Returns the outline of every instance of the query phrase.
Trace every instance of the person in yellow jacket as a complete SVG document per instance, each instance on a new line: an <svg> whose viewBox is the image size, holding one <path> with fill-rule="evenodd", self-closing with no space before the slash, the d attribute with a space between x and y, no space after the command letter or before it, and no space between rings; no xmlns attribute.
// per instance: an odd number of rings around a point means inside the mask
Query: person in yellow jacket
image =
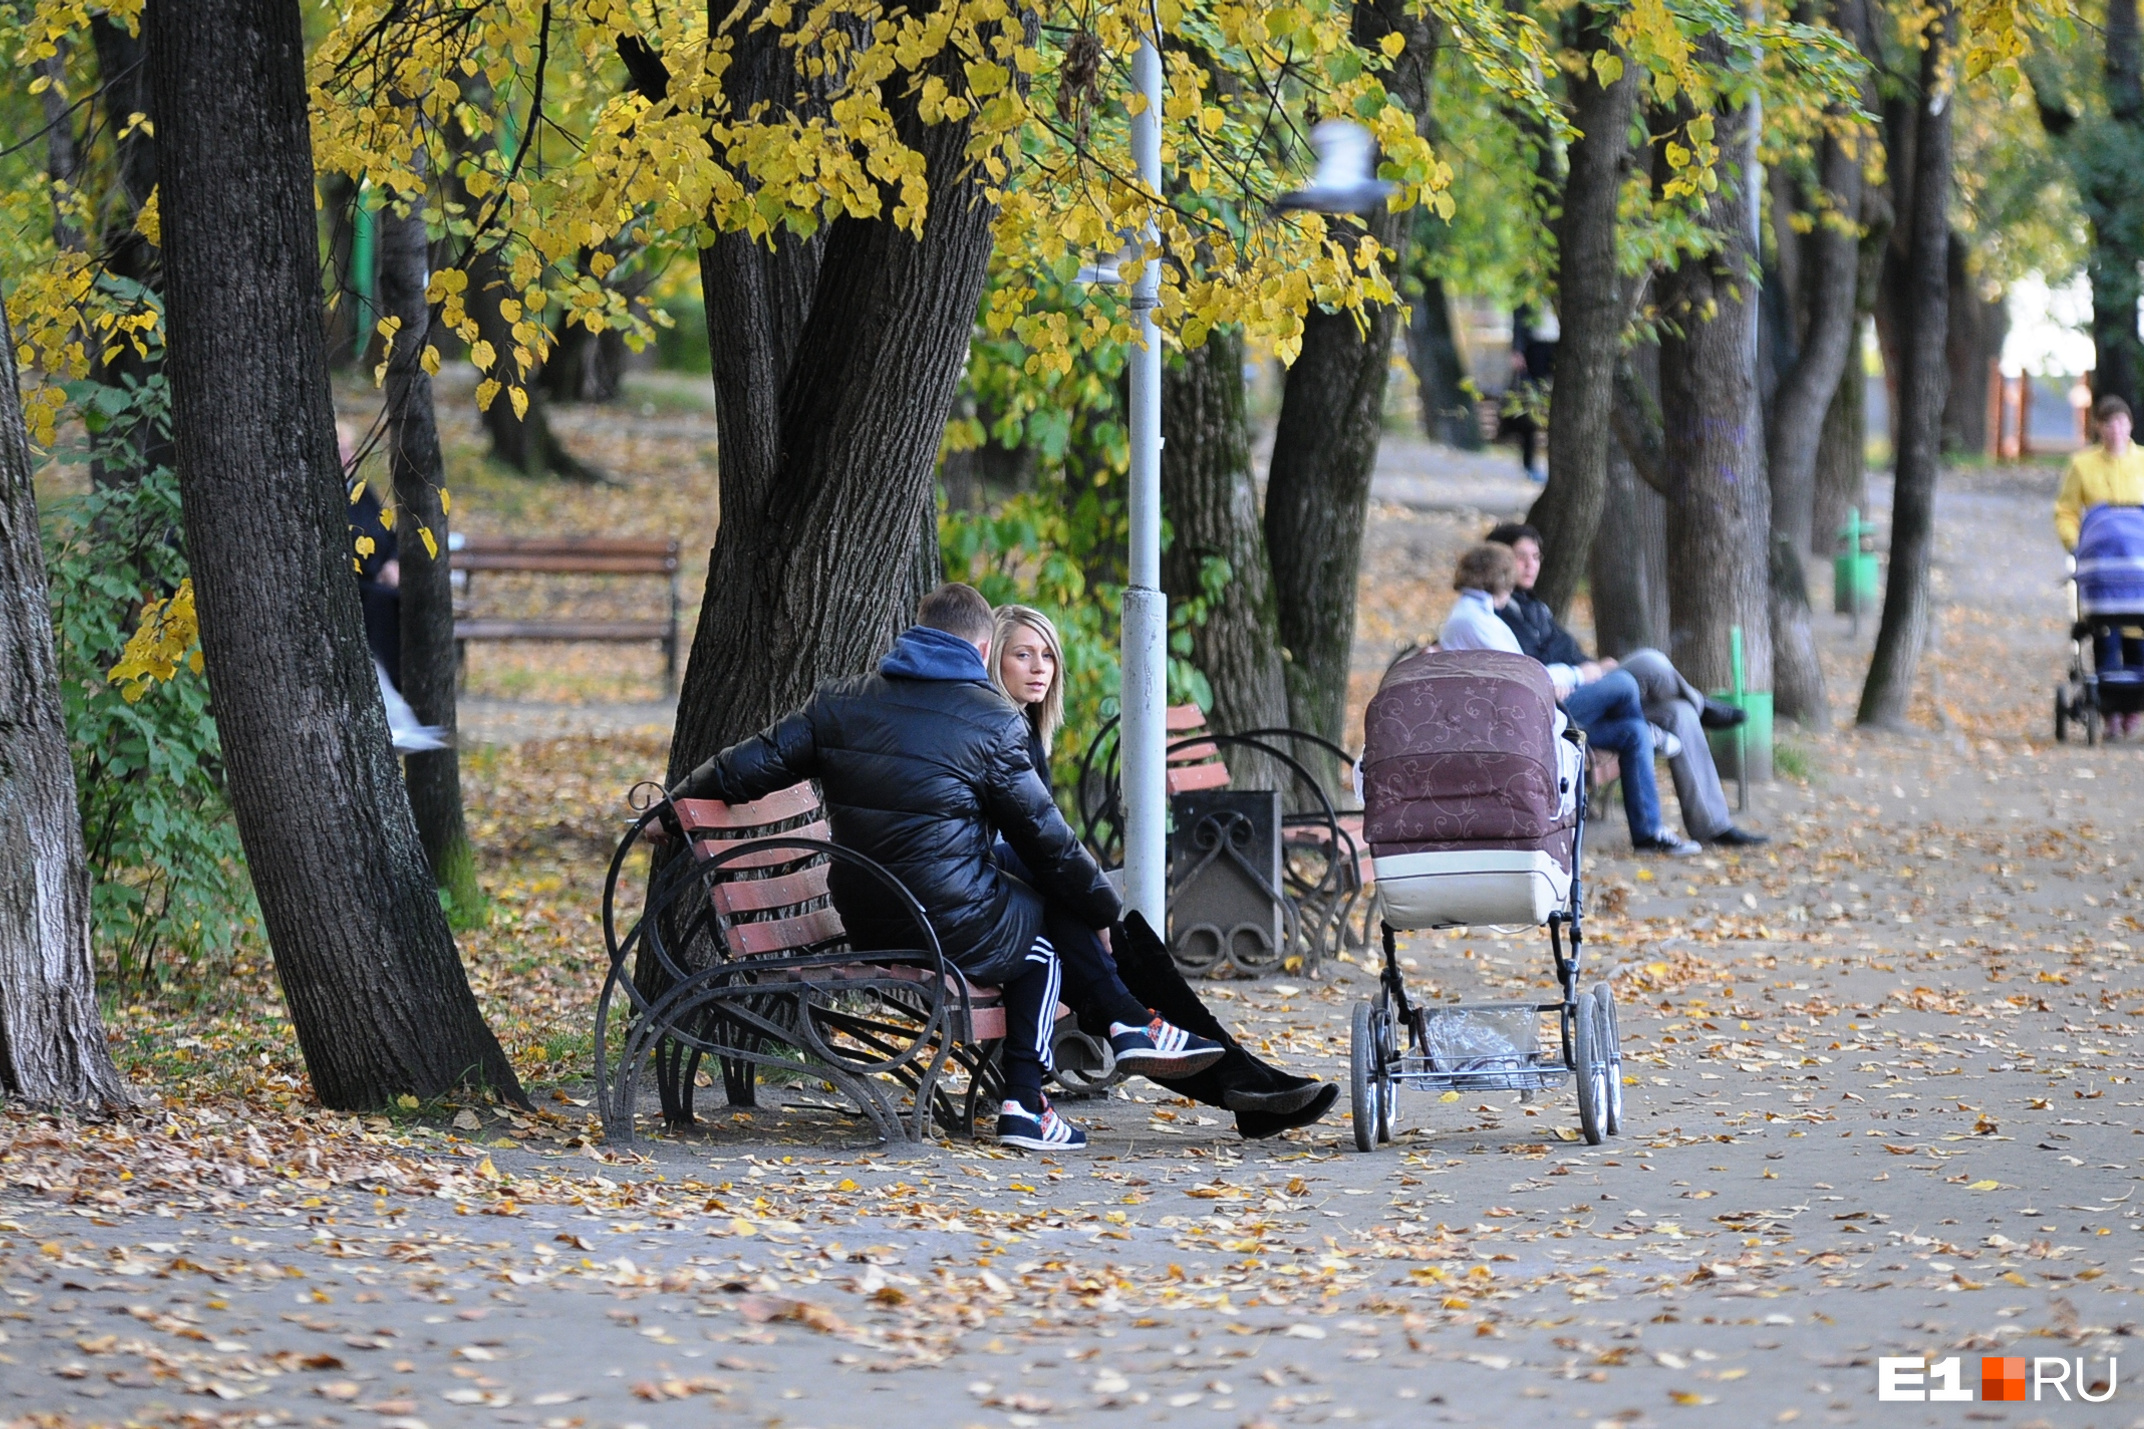
<svg viewBox="0 0 2144 1429"><path fill-rule="evenodd" d="M2102 505L2144 506L2144 453L2132 441L2132 413L2122 397L2102 396L2093 409L2100 444L2080 450L2069 462L2055 502L2054 525L2066 549L2075 552L2084 513ZM2103 629L2095 635L2095 667L2101 670L2144 662L2144 639L2128 628L2118 633ZM2107 716L2107 732L2112 739L2133 738L2144 725L2144 714L2114 712Z"/></svg>
<svg viewBox="0 0 2144 1429"><path fill-rule="evenodd" d="M2132 415L2126 402L2118 396L2103 396L2093 408L2100 444L2080 450L2069 462L2055 502L2053 525L2066 550L2075 551L2084 512L2100 505L2144 506L2144 451L2132 442Z"/></svg>

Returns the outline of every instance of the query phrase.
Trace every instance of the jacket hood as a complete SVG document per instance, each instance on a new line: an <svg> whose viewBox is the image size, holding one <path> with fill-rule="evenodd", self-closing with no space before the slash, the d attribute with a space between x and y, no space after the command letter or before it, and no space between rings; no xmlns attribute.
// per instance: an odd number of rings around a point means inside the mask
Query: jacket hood
<svg viewBox="0 0 2144 1429"><path fill-rule="evenodd" d="M879 667L881 674L891 678L988 683L988 671L976 646L954 634L916 625L903 632Z"/></svg>

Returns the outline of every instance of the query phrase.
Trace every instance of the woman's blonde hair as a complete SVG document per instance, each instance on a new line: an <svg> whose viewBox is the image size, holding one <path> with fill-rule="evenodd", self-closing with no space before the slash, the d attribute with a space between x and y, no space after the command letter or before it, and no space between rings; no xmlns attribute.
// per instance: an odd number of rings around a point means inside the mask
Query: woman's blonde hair
<svg viewBox="0 0 2144 1429"><path fill-rule="evenodd" d="M1011 638L1025 629L1039 635L1053 658L1054 672L1048 691L1040 701L1022 708L1048 754L1064 717L1064 682L1065 664L1062 641L1054 622L1043 612L1025 605L1007 604L995 610L991 644L990 675L992 683L1018 706L1021 702L1006 688L1000 672L1003 653Z"/></svg>

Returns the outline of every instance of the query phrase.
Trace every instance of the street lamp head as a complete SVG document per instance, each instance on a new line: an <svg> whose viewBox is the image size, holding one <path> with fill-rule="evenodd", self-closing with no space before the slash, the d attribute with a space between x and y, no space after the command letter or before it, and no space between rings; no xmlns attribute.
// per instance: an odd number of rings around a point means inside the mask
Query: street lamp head
<svg viewBox="0 0 2144 1429"><path fill-rule="evenodd" d="M1138 261L1144 256L1144 245L1135 237L1125 235L1126 241L1116 253L1081 266L1075 277L1075 283L1090 286L1114 286L1123 283L1122 269L1125 265Z"/></svg>
<svg viewBox="0 0 2144 1429"><path fill-rule="evenodd" d="M1395 186L1374 177L1375 138L1364 126L1346 119L1328 119L1314 126L1308 139L1319 160L1317 170L1308 186L1283 195L1272 204L1273 213L1301 210L1335 213L1363 213L1384 204Z"/></svg>

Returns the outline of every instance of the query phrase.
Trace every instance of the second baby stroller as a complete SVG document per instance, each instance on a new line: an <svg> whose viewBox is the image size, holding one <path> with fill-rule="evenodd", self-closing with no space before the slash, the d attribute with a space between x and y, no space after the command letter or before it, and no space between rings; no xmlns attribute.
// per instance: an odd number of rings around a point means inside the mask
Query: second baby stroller
<svg viewBox="0 0 2144 1429"><path fill-rule="evenodd" d="M1354 1009L1351 1079L1355 1141L1363 1152L1392 1137L1398 1087L1535 1092L1575 1077L1581 1130L1594 1145L1620 1129L1622 1076L1615 1007L1605 982L1581 992L1585 741L1561 714L1545 666L1523 655L1488 650L1432 651L1396 661L1367 708L1362 773L1366 838L1373 856L1381 906L1383 959L1378 996ZM1553 1000L1433 1005L1411 1000L1397 956L1397 930L1497 924L1546 925L1558 996ZM1542 1019L1554 1017L1554 1043L1541 1048Z"/></svg>
<svg viewBox="0 0 2144 1429"><path fill-rule="evenodd" d="M2097 506L2084 513L2068 583L2071 611L2071 662L2066 680L2056 688L2053 729L2057 742L2066 741L2070 725L2081 725L2088 745L2097 743L2108 716L2144 713L2144 636L2130 632L2144 630L2144 507Z"/></svg>

